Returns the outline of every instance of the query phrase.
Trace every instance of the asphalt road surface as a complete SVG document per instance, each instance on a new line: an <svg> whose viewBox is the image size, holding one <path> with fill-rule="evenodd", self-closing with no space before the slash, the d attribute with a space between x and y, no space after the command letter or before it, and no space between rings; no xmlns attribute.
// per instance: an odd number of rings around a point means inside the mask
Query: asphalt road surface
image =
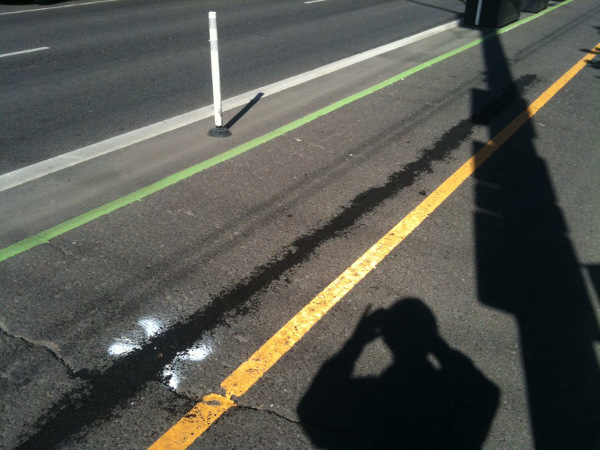
<svg viewBox="0 0 600 450"><path fill-rule="evenodd" d="M46 50L0 58L0 117L0 173L7 172L57 155L212 103L207 12L218 11L223 96L227 98L456 19L465 7L459 0L443 0L431 4L408 1L331 1L306 4L300 0L268 1L120 0L115 2L64 2L37 9L20 5L0 5L0 55L47 47Z"/></svg>
<svg viewBox="0 0 600 450"><path fill-rule="evenodd" d="M598 449L600 444L600 183L600 153L597 146L600 33L600 5L594 0L568 0L499 32L460 26L258 101L240 120L231 139L208 138L209 119L0 192L0 446L4 448L415 448Z"/></svg>

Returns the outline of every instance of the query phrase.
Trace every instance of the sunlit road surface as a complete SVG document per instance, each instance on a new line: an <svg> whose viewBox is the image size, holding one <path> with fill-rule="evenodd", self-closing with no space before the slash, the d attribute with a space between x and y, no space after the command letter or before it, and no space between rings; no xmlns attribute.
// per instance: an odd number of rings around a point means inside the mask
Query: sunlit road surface
<svg viewBox="0 0 600 450"><path fill-rule="evenodd" d="M148 195L79 224L71 223L55 236L1 261L2 433L6 447L138 448L143 447L387 447L594 448L598 443L600 393L598 367L599 155L594 137L600 9L593 1L575 0L500 35L459 28L383 57L404 64L408 56L428 49L430 59L396 71L397 78L374 81L368 91L350 92L329 108L281 126L280 131L188 177L181 173ZM240 122L238 136L276 114L268 109L280 107L274 98L258 102ZM182 133L173 133L159 141L166 147L181 145ZM337 74L322 82L333 85L345 75ZM51 190L55 177L37 181Z"/></svg>
<svg viewBox="0 0 600 450"><path fill-rule="evenodd" d="M462 13L463 4L457 0L444 0L435 8L416 2L369 2L351 1L308 4L298 1L262 1L249 3L238 0L216 1L173 0L168 2L153 0L90 1L62 2L40 7L20 4L0 5L0 55L11 54L0 58L0 89L3 93L0 109L0 143L2 155L0 173L5 173L63 153L212 104L208 23L208 11L218 12L223 96L228 98L454 20ZM18 53L42 47L49 50L32 53Z"/></svg>

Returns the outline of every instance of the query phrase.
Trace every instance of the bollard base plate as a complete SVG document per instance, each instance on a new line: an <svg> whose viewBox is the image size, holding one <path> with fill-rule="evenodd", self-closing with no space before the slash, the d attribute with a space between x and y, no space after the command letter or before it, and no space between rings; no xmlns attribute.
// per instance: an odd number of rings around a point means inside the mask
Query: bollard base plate
<svg viewBox="0 0 600 450"><path fill-rule="evenodd" d="M232 134L227 128L223 127L215 127L211 129L210 129L208 133L208 136L213 137L228 137L232 135Z"/></svg>

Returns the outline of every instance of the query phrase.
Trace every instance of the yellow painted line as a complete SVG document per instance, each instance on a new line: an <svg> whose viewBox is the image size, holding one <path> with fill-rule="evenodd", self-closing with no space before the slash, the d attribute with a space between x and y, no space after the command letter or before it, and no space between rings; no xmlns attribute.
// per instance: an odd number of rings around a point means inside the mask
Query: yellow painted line
<svg viewBox="0 0 600 450"><path fill-rule="evenodd" d="M236 403L230 398L242 396L328 312L335 305L363 279L455 191L461 184L524 124L530 119L581 70L600 52L600 42L596 47L554 83L508 125L446 180L421 203L340 275L276 333L246 361L220 384L225 391L225 396L210 394L152 445L149 449L183 449L188 447L224 413Z"/></svg>
<svg viewBox="0 0 600 450"><path fill-rule="evenodd" d="M216 394L209 394L191 410L174 426L169 430L157 441L149 449L185 449L194 442L194 440L210 427L222 414L236 404L231 400Z"/></svg>

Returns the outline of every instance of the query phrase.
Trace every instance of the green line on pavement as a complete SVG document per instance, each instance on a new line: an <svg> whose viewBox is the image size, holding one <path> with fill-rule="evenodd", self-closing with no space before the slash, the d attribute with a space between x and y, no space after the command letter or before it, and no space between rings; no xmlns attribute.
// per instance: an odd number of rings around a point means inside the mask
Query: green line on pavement
<svg viewBox="0 0 600 450"><path fill-rule="evenodd" d="M233 158L328 114L344 106L354 102L391 85L420 71L478 45L484 41L498 35L502 34L560 7L570 3L575 0L568 0L546 9L536 14L488 34L456 49L418 65L384 81L321 109L264 135L207 160L171 175L161 180L55 226L0 250L0 262L38 246L47 243L52 239L130 204L140 200L216 165Z"/></svg>

